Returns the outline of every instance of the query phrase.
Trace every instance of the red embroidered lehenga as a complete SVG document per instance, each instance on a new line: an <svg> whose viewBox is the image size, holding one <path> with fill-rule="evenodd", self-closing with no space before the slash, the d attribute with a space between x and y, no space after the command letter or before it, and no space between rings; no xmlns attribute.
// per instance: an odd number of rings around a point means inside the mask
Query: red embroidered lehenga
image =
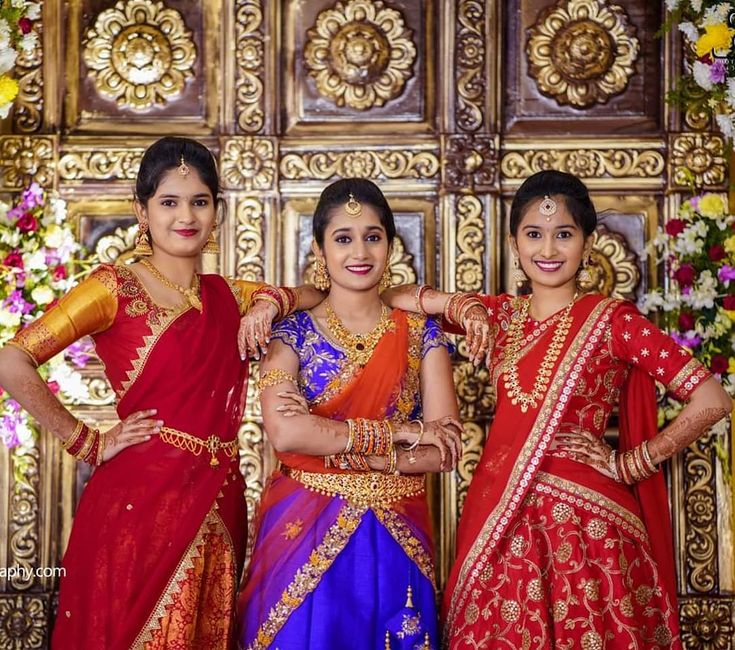
<svg viewBox="0 0 735 650"><path fill-rule="evenodd" d="M233 641L234 601L244 558L247 525L244 483L237 462L237 440L247 382L248 364L240 360L236 342L240 316L257 284L231 283L216 275L201 275L202 313L190 307L171 311L155 304L133 271L123 266L102 266L41 318L18 334L13 341L40 364L83 335L91 334L117 398L117 414L122 419L139 410L156 408L165 425L160 436L126 449L95 470L82 495L63 562L65 570L51 646L60 650L154 648L229 648ZM220 447L211 453L190 439L205 440L211 436L218 438Z"/></svg>
<svg viewBox="0 0 735 650"><path fill-rule="evenodd" d="M629 449L656 433L654 378L664 383L675 396L684 401L709 373L689 354L637 312L632 304L588 294L571 307L572 325L553 368L545 398L525 412L509 398L505 385L503 364L511 319L520 312L523 299L504 296L484 298L495 334L491 373L496 392L496 411L485 448L468 493L458 533L458 556L445 592L445 641L451 649L623 648L627 649L680 648L673 557L666 488L661 473L633 488L607 478L592 467L548 450L556 432L585 430L602 437L613 408L620 401L620 449ZM518 363L521 386L528 391L548 350L560 314L538 324L527 319Z"/></svg>

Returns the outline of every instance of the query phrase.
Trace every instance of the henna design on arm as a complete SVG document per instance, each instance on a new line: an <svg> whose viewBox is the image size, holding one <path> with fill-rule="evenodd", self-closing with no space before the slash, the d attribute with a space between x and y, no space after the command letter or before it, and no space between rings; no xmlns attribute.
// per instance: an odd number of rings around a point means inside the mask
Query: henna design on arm
<svg viewBox="0 0 735 650"><path fill-rule="evenodd" d="M730 413L726 409L719 407L701 409L691 414L687 413L688 405L675 420L652 439L648 442L648 449L654 464L658 464L669 458L695 441L711 426Z"/></svg>

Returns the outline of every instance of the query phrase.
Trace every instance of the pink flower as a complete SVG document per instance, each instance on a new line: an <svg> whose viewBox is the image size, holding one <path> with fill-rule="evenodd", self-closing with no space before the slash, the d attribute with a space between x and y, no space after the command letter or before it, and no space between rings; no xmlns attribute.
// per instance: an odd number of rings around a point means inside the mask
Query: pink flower
<svg viewBox="0 0 735 650"><path fill-rule="evenodd" d="M687 227L684 221L680 219L672 219L666 223L665 228L666 233L674 237L678 236Z"/></svg>
<svg viewBox="0 0 735 650"><path fill-rule="evenodd" d="M33 25L31 20L27 17L23 17L18 21L18 25L20 30L24 35L30 33Z"/></svg>
<svg viewBox="0 0 735 650"><path fill-rule="evenodd" d="M719 244L715 244L708 249L708 256L711 261L716 262L720 261L725 258L727 254L723 246Z"/></svg>
<svg viewBox="0 0 735 650"><path fill-rule="evenodd" d="M710 77L712 82L716 84L723 83L726 77L726 69L724 61L718 58L713 63L710 67Z"/></svg>
<svg viewBox="0 0 735 650"><path fill-rule="evenodd" d="M690 287L693 285L696 274L695 270L691 264L683 264L673 274L675 280L683 287Z"/></svg>
<svg viewBox="0 0 735 650"><path fill-rule="evenodd" d="M46 383L49 389L50 389L52 393L56 395L60 393L60 387L57 381L50 381Z"/></svg>
<svg viewBox="0 0 735 650"><path fill-rule="evenodd" d="M67 268L63 265L58 265L53 269L52 276L54 281L57 281L68 278Z"/></svg>
<svg viewBox="0 0 735 650"><path fill-rule="evenodd" d="M39 224L37 219L31 213L27 212L21 216L16 223L17 228L23 232L32 232L38 230Z"/></svg>
<svg viewBox="0 0 735 650"><path fill-rule="evenodd" d="M710 364L710 369L716 374L721 375L728 370L729 362L727 356L719 354L712 356Z"/></svg>
<svg viewBox="0 0 735 650"><path fill-rule="evenodd" d="M7 255L3 261L3 263L5 266L23 269L24 265L22 256L20 252L16 250L13 250Z"/></svg>
<svg viewBox="0 0 735 650"><path fill-rule="evenodd" d="M718 278L722 283L728 284L730 280L735 280L735 267L727 265L723 265L718 272Z"/></svg>
<svg viewBox="0 0 735 650"><path fill-rule="evenodd" d="M43 190L39 184L33 181L29 187L22 192L21 197L21 204L26 210L41 206L44 204L43 197Z"/></svg>

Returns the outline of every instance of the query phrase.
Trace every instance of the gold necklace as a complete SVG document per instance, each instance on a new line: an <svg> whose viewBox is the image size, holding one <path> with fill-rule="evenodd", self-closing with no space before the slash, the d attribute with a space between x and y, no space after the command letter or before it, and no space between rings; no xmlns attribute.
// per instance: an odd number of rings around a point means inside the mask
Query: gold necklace
<svg viewBox="0 0 735 650"><path fill-rule="evenodd" d="M576 300L576 294L574 299L569 303L562 313L548 349L540 366L531 393L523 391L520 385L520 379L518 366L520 353L524 339L523 332L529 309L530 300L523 300L520 310L512 320L509 329L505 355L504 385L513 405L520 404L521 411L525 413L529 408L537 408L539 401L544 397L552 376L553 369L560 354L572 323L570 312Z"/></svg>
<svg viewBox="0 0 735 650"><path fill-rule="evenodd" d="M373 330L364 334L358 334L350 332L335 313L328 299L325 303L327 314L327 325L331 333L342 348L350 362L363 367L369 361L376 346L384 334L388 331L394 329L394 323L390 316L390 310L386 305L382 305L381 316L379 321Z"/></svg>
<svg viewBox="0 0 735 650"><path fill-rule="evenodd" d="M195 273L191 287L187 289L173 282L167 278L147 259L143 259L139 261L144 267L150 271L153 276L168 288L173 289L182 294L190 305L198 311L201 312L203 308L200 296L199 297L200 282L198 274Z"/></svg>

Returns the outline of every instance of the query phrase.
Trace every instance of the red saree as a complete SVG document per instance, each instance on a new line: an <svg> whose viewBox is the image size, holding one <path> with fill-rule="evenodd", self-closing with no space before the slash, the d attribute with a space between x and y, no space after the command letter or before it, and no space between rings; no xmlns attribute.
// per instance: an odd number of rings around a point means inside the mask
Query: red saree
<svg viewBox="0 0 735 650"><path fill-rule="evenodd" d="M504 296L486 299L496 335L492 372L497 394L496 412L481 459L472 482L459 527L457 559L445 592L445 640L450 648L526 648L569 647L598 648L679 648L670 526L660 525L669 508L660 473L634 490L560 454L547 451L557 431L587 430L601 437L623 387L620 447L626 449L655 433L655 406L652 381L640 379L653 374L684 400L707 374L702 367L627 303L590 295L579 300L572 309L572 326L556 364L543 402L525 413L509 399L501 380L508 324L523 301ZM527 322L519 367L522 386L530 386L548 349L557 315L541 323ZM658 525L648 526L651 517L658 517Z"/></svg>
<svg viewBox="0 0 735 650"><path fill-rule="evenodd" d="M103 647L109 650L136 648L229 648L233 642L234 598L244 558L247 522L243 480L238 468L237 455L220 450L213 455L195 446L177 445L156 436L148 442L130 447L96 469L82 495L63 562L66 577L62 580L57 620L51 645L60 650ZM157 307L132 271L124 267L102 267L60 302L60 306L19 334L15 342L40 362L69 343L57 337L59 321L67 316L76 337L91 333L109 380L118 398L117 411L121 419L138 410L156 408L164 426L202 440L214 434L223 442L236 440L247 386L247 364L240 361L236 341L240 314L230 286L219 276L201 276L202 313L190 307L176 311ZM113 315L110 324L89 313L89 304L103 305L95 311Z"/></svg>

